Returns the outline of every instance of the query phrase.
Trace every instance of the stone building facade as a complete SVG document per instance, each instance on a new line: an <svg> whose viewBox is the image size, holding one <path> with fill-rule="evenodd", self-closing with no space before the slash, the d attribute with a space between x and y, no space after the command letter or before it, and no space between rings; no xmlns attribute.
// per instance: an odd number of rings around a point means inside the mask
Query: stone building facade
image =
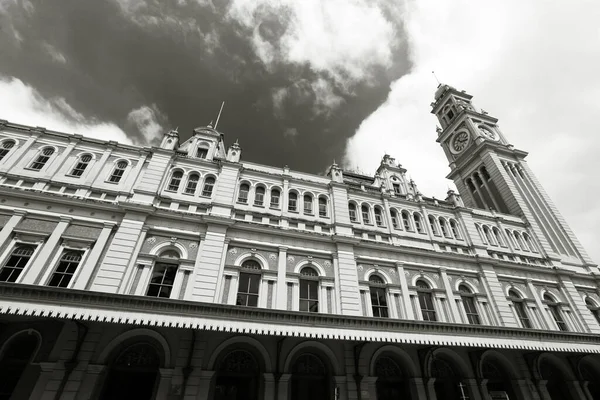
<svg viewBox="0 0 600 400"><path fill-rule="evenodd" d="M225 146L223 135L209 126L195 129L191 138L181 144L176 130L165 134L160 147L140 148L1 121L0 135L0 399L295 399L383 400L600 399L600 296L598 271L526 163L526 153L512 147L492 116L474 107L469 94L441 84L431 108L441 123L437 139L446 154L459 194L449 190L446 200L425 197L394 158L384 156L375 176L364 176L332 165L324 177L242 161L240 145Z"/></svg>

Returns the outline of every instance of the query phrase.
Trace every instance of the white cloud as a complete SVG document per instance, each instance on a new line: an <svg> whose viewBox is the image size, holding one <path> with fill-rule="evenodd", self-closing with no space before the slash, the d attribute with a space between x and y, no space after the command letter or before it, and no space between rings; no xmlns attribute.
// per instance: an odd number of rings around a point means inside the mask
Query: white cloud
<svg viewBox="0 0 600 400"><path fill-rule="evenodd" d="M54 61L59 63L64 64L67 62L66 57L55 47L49 43L45 42L42 45L43 48Z"/></svg>
<svg viewBox="0 0 600 400"><path fill-rule="evenodd" d="M141 132L145 139L146 144L154 145L158 145L162 137L165 130L160 123L159 120L164 120L165 118L154 103L152 106L145 105L131 111L127 117L128 122L132 124Z"/></svg>
<svg viewBox="0 0 600 400"><path fill-rule="evenodd" d="M47 127L47 129L69 133L75 133L102 140L111 140L126 144L133 144L127 136L115 123L87 120L67 103L64 98L54 98L46 99L32 87L15 78L0 78L0 118L16 123L20 123L26 125Z"/></svg>
<svg viewBox="0 0 600 400"><path fill-rule="evenodd" d="M500 119L499 123L504 133L516 147L531 152L528 161L551 197L595 260L600 262L599 237L595 227L600 225L600 203L589 200L600 196L600 180L595 176L600 169L600 131L597 127L597 117L600 113L600 55L600 29L597 22L600 11L600 3L582 0L570 2L568 8L559 2L482 1L475 3L466 0L417 2L407 0L405 17L411 60L415 64L410 73L392 84L388 100L362 123L355 136L349 141L346 158L349 165L360 165L363 169L373 171L385 151L391 153L407 168L424 194L443 197L449 183L442 178L449 170L443 151L436 142L435 126L437 121L429 112L436 84L430 71L435 70L441 80L474 95L474 103Z"/></svg>

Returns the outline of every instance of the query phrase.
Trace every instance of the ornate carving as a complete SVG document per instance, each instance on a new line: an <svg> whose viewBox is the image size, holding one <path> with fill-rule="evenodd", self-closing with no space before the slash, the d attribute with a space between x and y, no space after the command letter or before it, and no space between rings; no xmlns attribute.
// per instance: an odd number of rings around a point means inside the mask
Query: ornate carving
<svg viewBox="0 0 600 400"><path fill-rule="evenodd" d="M198 247L198 244L195 242L190 242L189 244L189 248L194 249Z"/></svg>
<svg viewBox="0 0 600 400"><path fill-rule="evenodd" d="M399 378L402 376L402 372L399 366L392 358L385 356L378 358L375 367L375 376L382 378Z"/></svg>
<svg viewBox="0 0 600 400"><path fill-rule="evenodd" d="M131 346L124 350L118 357L115 362L115 365L136 368L159 368L160 362L156 350L149 343L139 343Z"/></svg>
<svg viewBox="0 0 600 400"><path fill-rule="evenodd" d="M269 259L273 261L276 261L277 259L277 254L273 253L269 253Z"/></svg>
<svg viewBox="0 0 600 400"><path fill-rule="evenodd" d="M219 372L249 374L255 375L258 374L259 369L256 361L252 355L248 351L242 350L235 350L228 354L222 361L219 366Z"/></svg>
<svg viewBox="0 0 600 400"><path fill-rule="evenodd" d="M357 267L358 270L362 272L363 270L364 272L364 266L362 264L358 264Z"/></svg>
<svg viewBox="0 0 600 400"><path fill-rule="evenodd" d="M153 236L146 239L147 244L148 243L153 244L156 242L156 237Z"/></svg>
<svg viewBox="0 0 600 400"><path fill-rule="evenodd" d="M326 375L326 370L324 365L320 359L316 356L311 354L302 354L296 361L292 370L294 374L305 375L322 376Z"/></svg>
<svg viewBox="0 0 600 400"><path fill-rule="evenodd" d="M323 262L323 266L327 269L330 269L332 265L330 261L326 260Z"/></svg>
<svg viewBox="0 0 600 400"><path fill-rule="evenodd" d="M295 262L295 257L291 255L290 254L287 258L287 262L290 263L290 264Z"/></svg>
<svg viewBox="0 0 600 400"><path fill-rule="evenodd" d="M228 253L232 255L236 255L238 253L238 249L234 247L230 249Z"/></svg>

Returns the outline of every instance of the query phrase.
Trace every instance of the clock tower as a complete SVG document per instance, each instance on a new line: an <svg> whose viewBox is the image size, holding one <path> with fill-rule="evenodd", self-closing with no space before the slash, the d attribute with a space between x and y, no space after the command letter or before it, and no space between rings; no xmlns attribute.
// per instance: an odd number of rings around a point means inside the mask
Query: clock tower
<svg viewBox="0 0 600 400"><path fill-rule="evenodd" d="M536 237L546 256L564 264L594 265L579 242L542 187L525 160L527 153L514 148L508 141L497 125L498 119L491 116L485 111L474 107L471 95L447 85L440 84L435 94L435 100L432 104L432 113L436 115L441 125L437 130L437 141L442 147L450 163L451 171L448 178L453 180L467 207L494 211L523 218L530 226L531 233Z"/></svg>

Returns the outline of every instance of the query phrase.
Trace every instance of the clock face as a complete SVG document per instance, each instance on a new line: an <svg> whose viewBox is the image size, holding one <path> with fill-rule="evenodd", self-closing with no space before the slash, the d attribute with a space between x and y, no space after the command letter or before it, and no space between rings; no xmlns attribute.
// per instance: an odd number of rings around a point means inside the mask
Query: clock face
<svg viewBox="0 0 600 400"><path fill-rule="evenodd" d="M469 141L469 136L467 132L459 132L454 138L452 143L452 147L455 152L460 152L464 150Z"/></svg>
<svg viewBox="0 0 600 400"><path fill-rule="evenodd" d="M498 138L497 134L488 128L480 126L479 129L482 134L483 135L489 139L493 140L497 140Z"/></svg>

